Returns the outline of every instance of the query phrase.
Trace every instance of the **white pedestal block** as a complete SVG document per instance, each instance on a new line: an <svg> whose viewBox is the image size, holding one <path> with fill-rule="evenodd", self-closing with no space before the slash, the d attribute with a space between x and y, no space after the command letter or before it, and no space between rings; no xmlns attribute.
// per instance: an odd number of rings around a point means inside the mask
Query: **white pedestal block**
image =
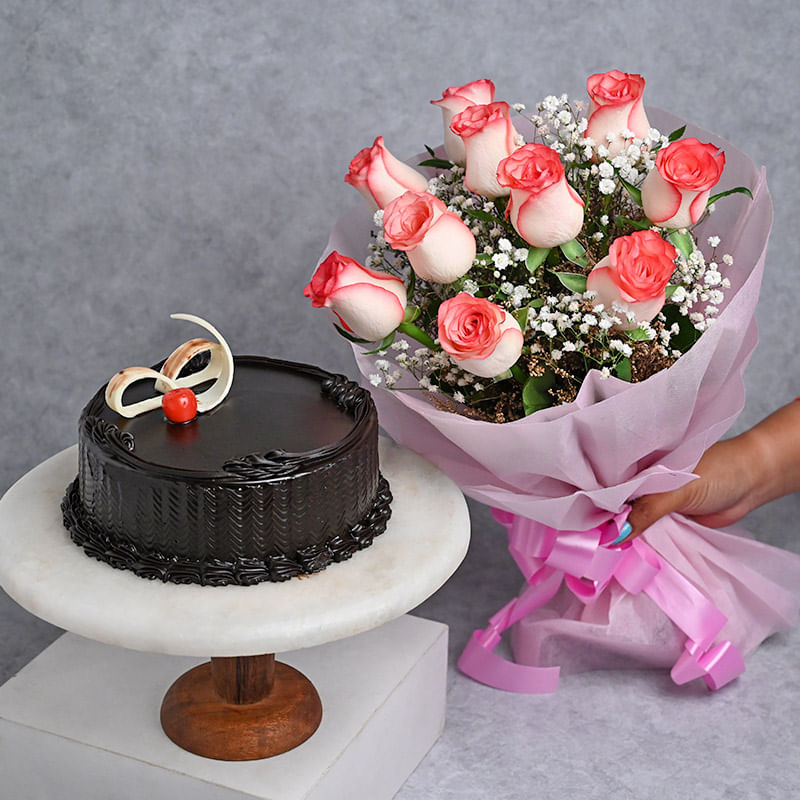
<svg viewBox="0 0 800 800"><path fill-rule="evenodd" d="M248 762L222 762L198 757L174 745L160 728L159 711L163 695L178 676L204 659L160 655L107 646L67 632L0 689L0 797L16 800L241 800L248 797L260 800L379 800L392 797L438 738L443 728L446 696L447 628L441 624L406 615L357 636L294 652L278 654L278 659L299 669L315 684L323 703L323 721L317 732L299 748L273 758Z"/></svg>

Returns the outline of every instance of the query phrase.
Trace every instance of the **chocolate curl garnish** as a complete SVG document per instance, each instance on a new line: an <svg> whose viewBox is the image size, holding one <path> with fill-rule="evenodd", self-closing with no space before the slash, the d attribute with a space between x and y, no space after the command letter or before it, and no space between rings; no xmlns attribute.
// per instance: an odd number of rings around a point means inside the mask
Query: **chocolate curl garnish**
<svg viewBox="0 0 800 800"><path fill-rule="evenodd" d="M178 388L190 388L211 381L211 385L197 396L197 412L207 412L222 402L229 392L232 383L234 366L232 353L227 343L221 335L211 324L199 317L187 314L172 314L171 318L193 322L208 330L219 342L203 339L193 339L178 347L166 360L160 371L144 367L129 367L113 376L106 387L105 398L107 405L123 417L131 418L161 406L162 396L157 395L129 405L123 402L123 394L130 385L143 379L155 379L155 390L162 393ZM207 351L210 355L209 363L204 369L184 377L178 377L181 371L196 355Z"/></svg>

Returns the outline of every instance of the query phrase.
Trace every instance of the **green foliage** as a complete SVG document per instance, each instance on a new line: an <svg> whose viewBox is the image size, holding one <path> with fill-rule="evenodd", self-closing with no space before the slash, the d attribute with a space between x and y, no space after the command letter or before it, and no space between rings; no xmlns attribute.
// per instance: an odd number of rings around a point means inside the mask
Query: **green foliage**
<svg viewBox="0 0 800 800"><path fill-rule="evenodd" d="M559 246L559 248L564 256L570 262L582 267L588 266L588 261L585 255L586 251L577 239L574 239Z"/></svg>
<svg viewBox="0 0 800 800"><path fill-rule="evenodd" d="M677 229L672 231L668 234L667 238L682 254L688 258L694 250L694 244L691 235L687 232L681 232Z"/></svg>
<svg viewBox="0 0 800 800"><path fill-rule="evenodd" d="M364 351L364 355L369 355L374 354L386 349L391 345L395 338L397 331L395 330L385 337L377 348L369 351Z"/></svg>
<svg viewBox="0 0 800 800"><path fill-rule="evenodd" d="M614 369L617 377L627 382L630 382L632 377L632 367L630 358L624 356L616 365Z"/></svg>
<svg viewBox="0 0 800 800"><path fill-rule="evenodd" d="M335 328L339 334L349 341L354 343L365 344L370 344L369 340L364 339L356 337L355 335L348 332L341 327L335 323L333 323Z"/></svg>
<svg viewBox="0 0 800 800"><path fill-rule="evenodd" d="M553 372L548 370L542 376L530 376L523 387L522 396L524 411L525 415L527 416L541 409L549 407L553 404L553 399L548 390L555 385L555 376Z"/></svg>
<svg viewBox="0 0 800 800"><path fill-rule="evenodd" d="M587 279L586 276L578 274L566 272L554 272L563 286L570 291L577 294L583 294L586 290Z"/></svg>
<svg viewBox="0 0 800 800"><path fill-rule="evenodd" d="M744 194L752 200L753 198L752 192L747 188L743 186L739 186L716 194L710 197L709 196L708 205L712 204L721 198L729 195L739 193Z"/></svg>
<svg viewBox="0 0 800 800"><path fill-rule="evenodd" d="M530 273L534 273L539 266L545 261L550 252L550 248L538 248L530 247L526 261L526 267Z"/></svg>
<svg viewBox="0 0 800 800"><path fill-rule="evenodd" d="M683 136L686 129L686 125L684 125L670 133L667 140L671 143L677 140Z"/></svg>
<svg viewBox="0 0 800 800"><path fill-rule="evenodd" d="M679 333L671 338L670 347L678 350L685 354L699 338L701 334L692 324L688 318L680 313L679 307L673 304L666 304L662 310L662 312L666 318L666 327L670 327L676 322L679 327Z"/></svg>

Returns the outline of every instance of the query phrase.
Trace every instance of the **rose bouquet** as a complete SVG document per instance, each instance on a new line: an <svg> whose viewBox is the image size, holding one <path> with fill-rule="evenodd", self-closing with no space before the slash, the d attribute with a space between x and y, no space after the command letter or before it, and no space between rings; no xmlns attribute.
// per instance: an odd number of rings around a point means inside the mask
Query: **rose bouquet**
<svg viewBox="0 0 800 800"><path fill-rule="evenodd" d="M613 666L672 666L678 683L702 676L715 689L743 670L742 658L770 633L791 624L797 614L800 561L730 531L714 531L674 514L631 543L615 544L631 498L685 484L704 450L725 431L743 406L743 370L756 341L754 316L772 210L764 178L734 147L657 111L644 112L642 77L614 71L588 79L589 113L565 96L545 98L530 117L514 105L529 142L514 128L509 104L494 101L494 85L485 80L447 89L437 104L444 114L445 144L420 162L425 175L391 155L380 137L352 160L346 180L364 195L374 214L354 213L342 219L332 233L327 251L305 291L315 305L333 310L339 332L353 342L359 367L373 389L383 426L396 440L425 455L454 478L466 493L492 506L529 587L472 637L459 663L463 671L489 684L519 691L552 691L560 664L574 670ZM514 665L493 653L502 633L513 624ZM724 173L731 188L716 187Z"/></svg>

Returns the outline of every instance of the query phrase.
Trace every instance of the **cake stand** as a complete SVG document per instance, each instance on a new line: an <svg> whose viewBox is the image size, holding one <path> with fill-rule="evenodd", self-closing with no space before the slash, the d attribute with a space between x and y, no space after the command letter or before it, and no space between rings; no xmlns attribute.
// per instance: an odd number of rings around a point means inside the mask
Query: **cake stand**
<svg viewBox="0 0 800 800"><path fill-rule="evenodd" d="M131 649L177 656L204 656L212 659L179 677L165 695L160 718L166 734L187 751L221 760L253 760L282 753L305 741L319 726L323 708L313 684L297 670L275 661L274 653L312 647L368 631L404 614L434 593L457 568L467 551L470 519L462 493L444 474L420 457L381 438L379 460L393 492L392 515L385 533L350 559L307 577L253 586L204 587L151 582L88 557L71 540L61 521L60 503L66 487L77 471L77 447L67 449L39 465L17 482L0 501L0 585L21 606L50 623L92 640Z"/></svg>

